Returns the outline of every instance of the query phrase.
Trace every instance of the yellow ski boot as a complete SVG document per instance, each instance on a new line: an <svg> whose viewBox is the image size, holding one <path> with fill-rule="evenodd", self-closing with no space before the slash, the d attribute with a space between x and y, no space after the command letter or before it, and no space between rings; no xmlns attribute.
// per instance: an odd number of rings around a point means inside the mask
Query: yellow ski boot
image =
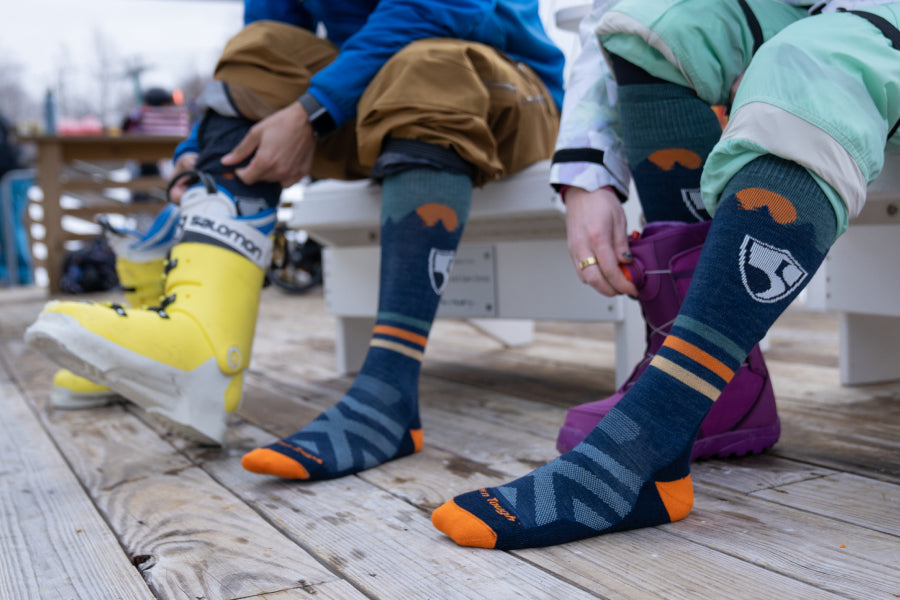
<svg viewBox="0 0 900 600"><path fill-rule="evenodd" d="M148 230L143 233L132 230L113 227L105 218L99 218L98 223L102 226L108 243L116 256L116 272L128 306L135 307L149 306L158 303L163 292L165 257L174 242L174 234L178 219L178 206L169 203L157 216ZM97 384L66 369L61 369L54 376L50 398L51 406L58 409L77 410L107 405L120 399L120 395L105 386Z"/></svg>
<svg viewBox="0 0 900 600"><path fill-rule="evenodd" d="M179 242L169 252L163 300L156 306L140 309L128 309L123 306L81 302L50 302L24 336L27 343L64 367L120 393L163 423L171 431L200 443L221 444L225 436L227 413L237 409L242 395L243 372L249 364L264 273L271 260L272 243L266 232L275 222L274 208L249 218L237 217L234 201L209 183L189 189L182 198Z"/></svg>

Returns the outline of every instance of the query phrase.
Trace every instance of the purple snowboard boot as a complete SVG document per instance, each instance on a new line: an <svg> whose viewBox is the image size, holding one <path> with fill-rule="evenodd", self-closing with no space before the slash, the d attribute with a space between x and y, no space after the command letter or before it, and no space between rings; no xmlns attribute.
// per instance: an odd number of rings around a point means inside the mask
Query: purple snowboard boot
<svg viewBox="0 0 900 600"><path fill-rule="evenodd" d="M638 291L638 298L647 327L647 349L644 357L618 391L608 398L572 407L568 412L557 439L557 448L562 454L580 443L621 398L640 376L661 346L679 311L689 285L710 225L710 221L699 223L662 222L648 223L640 238L631 241L631 251L635 261L626 268ZM702 423L692 450L692 460L760 452L774 445L780 434L780 423L776 409L774 394L762 354L757 344L752 350Z"/></svg>

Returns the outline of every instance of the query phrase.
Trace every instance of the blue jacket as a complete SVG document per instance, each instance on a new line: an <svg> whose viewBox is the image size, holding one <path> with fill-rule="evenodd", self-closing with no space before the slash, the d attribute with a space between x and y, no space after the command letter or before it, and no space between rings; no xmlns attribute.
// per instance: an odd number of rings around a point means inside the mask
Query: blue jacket
<svg viewBox="0 0 900 600"><path fill-rule="evenodd" d="M455 38L484 43L502 51L513 59L528 64L544 82L559 108L562 103L563 92L562 77L564 56L548 37L540 20L537 0L245 0L244 24L260 20L275 20L317 31L321 25L327 33L327 39L340 48L338 59L312 77L309 92L327 109L338 126L355 117L358 100L381 67L397 52L415 40L427 38ZM190 138L181 144L176 152L176 158L187 151L196 151L195 127Z"/></svg>
<svg viewBox="0 0 900 600"><path fill-rule="evenodd" d="M415 40L426 38L457 38L487 44L528 65L541 77L559 107L563 103L562 75L564 56L548 37L540 20L537 0L245 0L245 23L263 19L283 21L315 31L318 24L324 26L328 39L340 48L340 54L334 62L313 77L309 92L327 109L338 125L354 118L358 100L374 76L392 55Z"/></svg>

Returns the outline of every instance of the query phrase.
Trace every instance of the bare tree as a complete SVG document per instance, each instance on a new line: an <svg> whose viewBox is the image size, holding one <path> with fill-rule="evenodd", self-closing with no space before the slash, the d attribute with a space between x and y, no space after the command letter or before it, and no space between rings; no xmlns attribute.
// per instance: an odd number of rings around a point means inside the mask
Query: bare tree
<svg viewBox="0 0 900 600"><path fill-rule="evenodd" d="M115 57L117 53L109 37L99 30L94 30L94 48L95 52L94 75L97 84L96 91L97 114L102 124L111 125L111 113L110 109L113 91L118 78L116 62Z"/></svg>
<svg viewBox="0 0 900 600"><path fill-rule="evenodd" d="M23 68L21 64L7 59L0 59L0 113L10 121L14 123L37 119L39 115L39 103L28 94L23 84ZM1 50L0 54L4 54Z"/></svg>
<svg viewBox="0 0 900 600"><path fill-rule="evenodd" d="M147 71L152 69L141 56L136 55L124 60L122 65L123 69L121 76L129 81L133 90L132 99L132 107L140 104L143 100L143 96L144 92L141 80L142 75Z"/></svg>

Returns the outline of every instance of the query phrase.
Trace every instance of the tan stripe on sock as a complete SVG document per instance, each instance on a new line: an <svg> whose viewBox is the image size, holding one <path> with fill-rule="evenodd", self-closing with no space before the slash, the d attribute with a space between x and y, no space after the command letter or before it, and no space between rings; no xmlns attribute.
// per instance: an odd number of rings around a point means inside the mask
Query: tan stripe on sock
<svg viewBox="0 0 900 600"><path fill-rule="evenodd" d="M694 389L714 401L719 397L721 390L710 384L701 378L669 360L657 355L651 361L650 365L666 373L672 377Z"/></svg>
<svg viewBox="0 0 900 600"><path fill-rule="evenodd" d="M424 353L399 343L377 338L371 340L370 346L378 347L394 351L419 361L420 363L424 357Z"/></svg>
<svg viewBox="0 0 900 600"><path fill-rule="evenodd" d="M396 327L385 325L376 325L374 328L374 333L379 334L392 336L421 345L423 348L427 343L427 337Z"/></svg>

